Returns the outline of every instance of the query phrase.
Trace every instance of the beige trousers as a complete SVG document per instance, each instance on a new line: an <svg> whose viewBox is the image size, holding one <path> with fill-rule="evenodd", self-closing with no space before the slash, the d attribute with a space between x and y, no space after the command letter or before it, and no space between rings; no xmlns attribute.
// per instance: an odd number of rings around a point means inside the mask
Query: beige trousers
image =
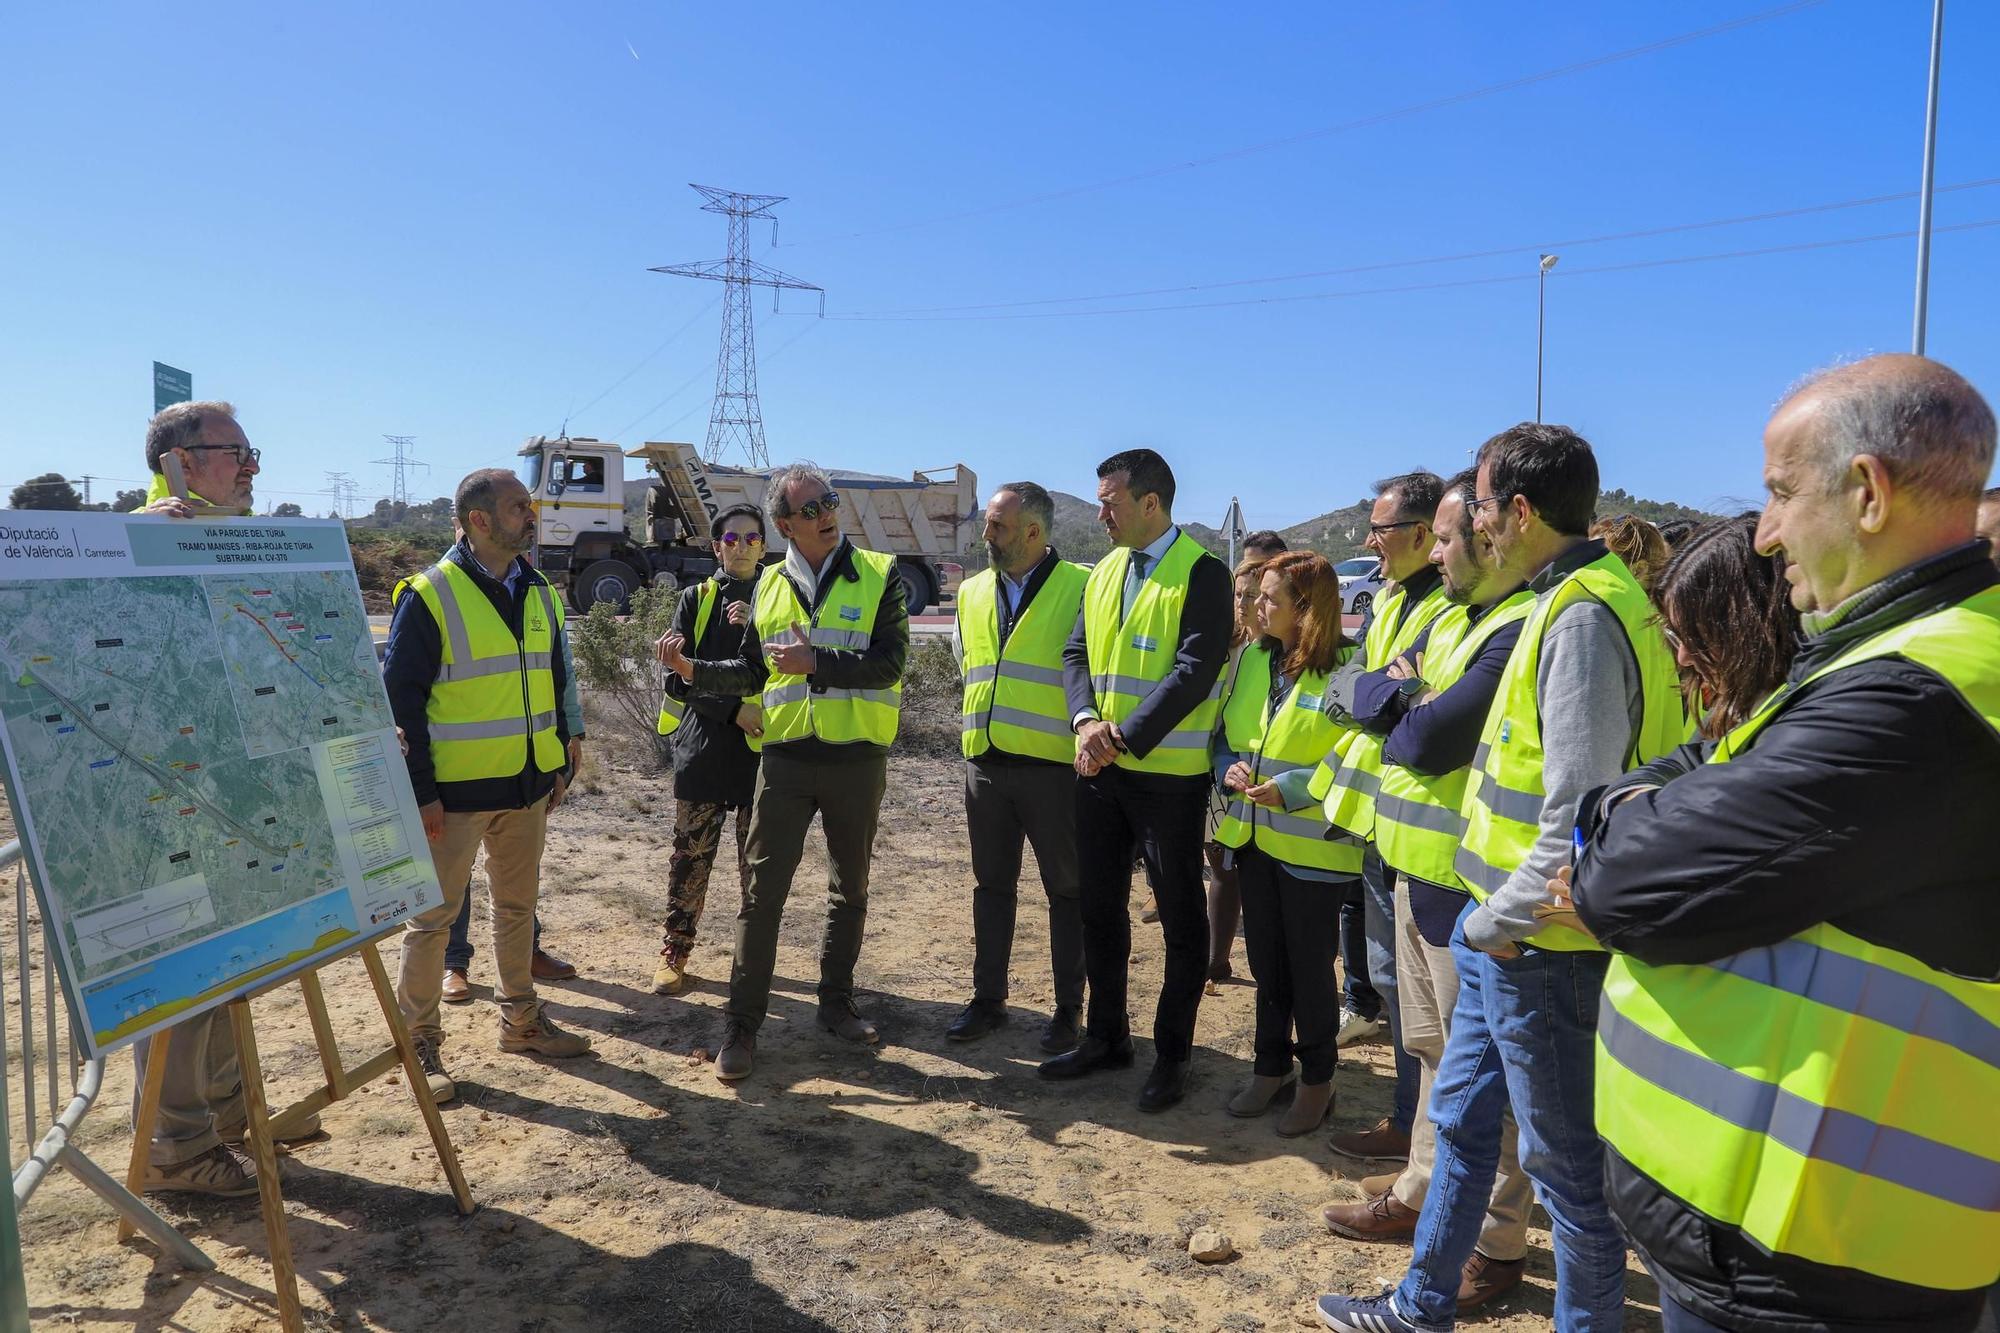
<svg viewBox="0 0 2000 1333"><path fill-rule="evenodd" d="M1451 1015L1459 993L1459 978L1450 948L1429 945L1418 931L1411 911L1408 878L1399 875L1395 897L1396 961L1403 1046L1420 1064L1419 1112L1413 1125L1409 1162L1392 1187L1396 1199L1421 1212L1436 1161L1435 1127L1427 1111L1431 1090L1449 1034ZM1510 1110L1503 1119L1498 1172L1476 1250L1492 1260L1513 1261L1525 1255L1527 1219L1533 1200L1532 1183L1517 1161L1517 1132Z"/></svg>
<svg viewBox="0 0 2000 1333"><path fill-rule="evenodd" d="M217 1119L243 1119L240 1104L241 1078L234 1035L226 1004L173 1026L167 1048L167 1067L162 1080L161 1098L151 1136L149 1159L153 1166L174 1166L211 1150L220 1143L215 1127ZM134 1044L135 1070L132 1111L136 1123L154 1041L150 1036Z"/></svg>
<svg viewBox="0 0 2000 1333"><path fill-rule="evenodd" d="M546 798L524 809L464 813L445 811L444 835L430 847L445 901L405 923L397 1001L413 1036L440 1035L439 1008L448 932L459 911L476 855L483 844L492 906L492 949L498 976L495 992L505 1024L518 1026L533 1021L538 1005L532 974L533 928L547 819Z"/></svg>

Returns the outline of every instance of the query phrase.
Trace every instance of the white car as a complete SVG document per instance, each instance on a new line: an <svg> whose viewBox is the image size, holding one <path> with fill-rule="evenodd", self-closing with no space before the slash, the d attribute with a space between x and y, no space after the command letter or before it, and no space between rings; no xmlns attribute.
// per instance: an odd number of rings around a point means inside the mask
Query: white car
<svg viewBox="0 0 2000 1333"><path fill-rule="evenodd" d="M1371 555L1341 561L1334 567L1339 580L1343 614L1365 616L1384 583L1379 559Z"/></svg>

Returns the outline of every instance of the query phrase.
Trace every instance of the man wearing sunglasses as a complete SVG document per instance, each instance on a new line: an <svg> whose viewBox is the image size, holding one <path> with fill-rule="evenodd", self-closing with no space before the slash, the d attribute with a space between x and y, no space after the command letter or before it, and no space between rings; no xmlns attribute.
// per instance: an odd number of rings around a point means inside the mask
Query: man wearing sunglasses
<svg viewBox="0 0 2000 1333"><path fill-rule="evenodd" d="M661 953L653 979L654 994L675 995L685 989L687 964L704 909L709 879L728 817L733 810L739 883L747 883L747 832L763 731L762 696L698 692L677 673L667 673L657 733L672 740L676 818L668 878L668 903ZM719 514L710 528L719 571L680 596L667 638L678 638L695 660L722 661L740 657L766 546L763 514L754 506L738 505Z"/></svg>
<svg viewBox="0 0 2000 1333"><path fill-rule="evenodd" d="M195 516L197 504L249 512L255 478L259 472L260 451L250 445L230 403L219 401L177 403L161 411L147 429L146 460L151 476L145 505L140 512L185 518ZM187 498L175 496L165 474L169 456L179 465L186 483Z"/></svg>
<svg viewBox="0 0 2000 1333"><path fill-rule="evenodd" d="M801 462L774 472L766 492L776 527L789 546L784 563L760 579L739 656L723 661L691 660L685 636L670 634L659 645L660 660L700 692L736 697L762 692L763 757L753 799L747 853L749 874L737 920L726 1036L716 1060L717 1078L736 1082L752 1073L757 1033L766 1014L782 912L813 816L820 815L830 866L827 916L820 954L817 1024L845 1040L876 1043L877 1027L854 1006L853 975L863 936L872 848L885 786L888 749L897 734L909 620L893 556L855 547L839 529L840 497L825 471Z"/></svg>

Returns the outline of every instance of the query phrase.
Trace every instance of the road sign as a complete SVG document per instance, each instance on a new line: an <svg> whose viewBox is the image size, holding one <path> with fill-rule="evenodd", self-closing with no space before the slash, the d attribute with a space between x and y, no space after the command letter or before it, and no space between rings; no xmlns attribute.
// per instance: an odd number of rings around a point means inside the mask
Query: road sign
<svg viewBox="0 0 2000 1333"><path fill-rule="evenodd" d="M155 413L175 403L191 401L192 397L191 373L154 361L153 366Z"/></svg>

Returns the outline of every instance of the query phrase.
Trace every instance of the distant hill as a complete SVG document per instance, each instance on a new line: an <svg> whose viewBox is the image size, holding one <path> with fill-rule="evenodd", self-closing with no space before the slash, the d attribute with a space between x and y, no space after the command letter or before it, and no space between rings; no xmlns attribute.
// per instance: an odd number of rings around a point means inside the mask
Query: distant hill
<svg viewBox="0 0 2000 1333"><path fill-rule="evenodd" d="M1293 548L1317 550L1335 561L1365 553L1364 544L1372 501L1364 500L1281 530L1281 534ZM1675 518L1704 523L1723 516L1671 502L1653 501L1635 497L1620 488L1601 492L1596 510L1598 518L1630 514L1657 524Z"/></svg>
<svg viewBox="0 0 2000 1333"><path fill-rule="evenodd" d="M1060 491L1051 493L1055 506L1055 531L1051 542L1065 559L1092 564L1110 551L1110 540L1097 519L1097 504ZM1227 557L1227 539L1215 528L1197 522L1183 522L1182 529L1217 555Z"/></svg>

